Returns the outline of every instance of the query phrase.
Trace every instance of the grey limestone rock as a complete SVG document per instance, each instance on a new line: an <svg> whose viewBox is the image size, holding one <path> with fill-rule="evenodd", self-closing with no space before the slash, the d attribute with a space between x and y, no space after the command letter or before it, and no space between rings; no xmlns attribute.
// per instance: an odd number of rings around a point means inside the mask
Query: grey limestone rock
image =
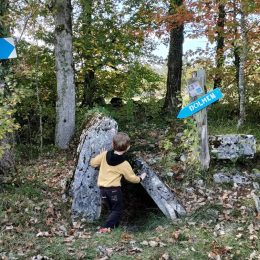
<svg viewBox="0 0 260 260"><path fill-rule="evenodd" d="M214 157L218 159L237 159L241 157L249 158L253 158L255 153L256 153L256 140L254 136L252 135L245 135L239 134L237 135L223 135L209 136L209 141L211 149L211 153L212 157Z"/></svg>
<svg viewBox="0 0 260 260"><path fill-rule="evenodd" d="M87 125L80 137L80 143L77 150L78 158L71 189L73 201L72 206L72 217L84 217L88 221L92 221L97 219L100 217L101 209L101 205L100 192L97 186L97 182L98 170L91 167L90 164L90 159L98 154L102 148L111 149L113 136L117 133L118 127L116 121L110 118L97 114L92 119Z"/></svg>
<svg viewBox="0 0 260 260"><path fill-rule="evenodd" d="M117 123L112 119L97 114L86 127L81 136L77 152L78 156L77 165L74 174L73 182L71 188L73 200L72 207L72 218L80 217L85 219L89 222L97 219L100 217L101 209L101 205L100 192L97 186L97 178L98 174L97 169L92 168L90 165L90 159L99 153L102 148L109 150L111 148L113 136L117 133ZM178 200L175 194L170 190L150 167L142 160L136 160L136 166L138 163L140 172L146 172L147 176L141 184L157 205L165 215L167 217L173 220L180 216L184 215L186 212L184 208Z"/></svg>
<svg viewBox="0 0 260 260"><path fill-rule="evenodd" d="M230 183L232 181L230 177L222 173L217 173L213 175L214 182L217 183Z"/></svg>
<svg viewBox="0 0 260 260"><path fill-rule="evenodd" d="M247 177L236 174L236 175L233 176L233 181L234 183L243 185L244 184L249 184L250 182Z"/></svg>

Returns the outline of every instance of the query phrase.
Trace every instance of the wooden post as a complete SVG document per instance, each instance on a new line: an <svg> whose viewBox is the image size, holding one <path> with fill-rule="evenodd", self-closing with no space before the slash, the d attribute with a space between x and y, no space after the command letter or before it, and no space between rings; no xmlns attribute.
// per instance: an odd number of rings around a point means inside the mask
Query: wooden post
<svg viewBox="0 0 260 260"><path fill-rule="evenodd" d="M205 108L200 111L193 115L194 119L195 117L198 132L199 140L199 159L203 170L208 170L210 161L209 149L208 138L207 114L207 112L206 108ZM201 96L205 94L206 76L206 75L205 71L201 69L196 72L193 73L192 78L188 80L188 86L190 98L190 102L194 101ZM197 84L195 83L198 82L201 88L201 91L193 92L192 91L189 87L193 83Z"/></svg>

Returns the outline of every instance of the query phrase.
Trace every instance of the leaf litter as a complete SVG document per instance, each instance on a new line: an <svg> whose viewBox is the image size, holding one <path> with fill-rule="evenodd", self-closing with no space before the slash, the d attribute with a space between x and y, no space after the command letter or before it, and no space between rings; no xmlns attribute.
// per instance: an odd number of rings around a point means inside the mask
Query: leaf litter
<svg viewBox="0 0 260 260"><path fill-rule="evenodd" d="M110 243L109 247L94 237L95 231L80 221L76 222L71 222L69 209L70 201L61 201L66 185L66 180L70 180L75 162L62 156L57 158L50 158L39 161L29 167L24 166L27 172L23 182L39 180L47 186L42 189L43 197L42 201L31 199L16 202L14 207L10 205L5 209L1 221L1 232L3 237L7 236L10 242L13 236L24 233L33 234L36 239L44 239L55 243L55 239L61 238L68 253L77 259L84 259L90 250L89 246L79 251L73 246L82 241L90 241L95 249L92 253L94 259L108 259L116 255L128 255L137 256L152 250L157 254L157 249L161 250L180 245L185 245L189 251L196 252L200 250L195 243L205 242L209 245L203 254L210 259L228 259L235 255L240 257L242 253L239 243L250 247L251 251L247 259L260 259L257 249L260 226L259 215L255 210L251 187L237 185L228 189L221 186L209 187L205 185L190 185L183 188L173 187L188 212L187 218L165 226L160 224L149 232L153 235L147 239L123 231L117 239L113 239L113 231L105 241ZM2 238L0 244L4 246L5 250L1 251L0 255L2 259L15 259L14 255L19 253L25 256L30 256L35 259L53 259L49 256L45 256L43 251L38 255L39 249L36 241L27 241L27 247L21 242L14 248L9 247ZM28 215L28 219L21 223L14 218L15 211L25 211ZM236 244L232 246L221 244L221 239L232 235ZM157 259L171 259L172 253L160 252ZM206 232L211 234L209 240L200 236L197 232ZM143 154L141 155L148 158L159 158L163 156L159 153L155 155ZM175 167L182 174L181 166Z"/></svg>

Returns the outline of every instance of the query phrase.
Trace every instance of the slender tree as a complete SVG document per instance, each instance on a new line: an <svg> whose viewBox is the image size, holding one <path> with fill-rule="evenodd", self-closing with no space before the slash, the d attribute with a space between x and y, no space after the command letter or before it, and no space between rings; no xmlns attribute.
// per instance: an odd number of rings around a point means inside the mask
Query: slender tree
<svg viewBox="0 0 260 260"><path fill-rule="evenodd" d="M184 24L180 22L173 20L171 24L170 38L170 42L168 58L168 63L167 86L167 90L165 99L164 108L169 113L176 114L178 109L178 105L180 102L178 99L178 95L180 94L181 88L182 63L183 50L184 32ZM183 0L170 0L170 5L169 14L173 16L176 12L177 7L179 7L183 4Z"/></svg>
<svg viewBox="0 0 260 260"><path fill-rule="evenodd" d="M217 27L216 34L217 32L216 41L217 48L216 51L216 71L214 81L214 88L220 87L222 83L222 78L223 72L222 74L224 62L224 34L225 18L226 14L225 9L225 5L221 0L217 0L218 8L218 14Z"/></svg>
<svg viewBox="0 0 260 260"><path fill-rule="evenodd" d="M246 116L245 106L246 102L246 96L245 98L246 92L245 71L245 67L247 58L248 48L247 30L246 19L246 15L243 9L243 6L241 6L241 12L240 10L241 19L240 17L241 37L242 45L240 53L239 74L239 118L237 126L239 128L244 125L245 120Z"/></svg>
<svg viewBox="0 0 260 260"><path fill-rule="evenodd" d="M62 149L68 148L69 143L74 133L75 127L75 91L74 68L73 58L72 51L72 11L71 0L56 0L54 4L55 34L56 41L55 46L56 75L57 81L57 91L56 114L56 119L55 140L56 146Z"/></svg>
<svg viewBox="0 0 260 260"><path fill-rule="evenodd" d="M83 39L84 37L84 42L86 46L90 46L92 40L93 43L92 30L92 16L94 0L80 0L80 3L82 8L81 19L80 18L82 25L82 31L84 34ZM83 96L82 105L90 107L94 106L93 105L93 101L96 88L95 83L95 72L96 68L93 66L88 66L88 67L85 72L84 78L83 89ZM91 56L89 52L83 52L82 55L85 61L86 60L90 60Z"/></svg>
<svg viewBox="0 0 260 260"><path fill-rule="evenodd" d="M237 5L236 0L233 0L232 4L233 8L232 17L234 30L233 35L233 42L232 42L234 58L235 74L235 80L237 88L238 93L239 91L239 68L240 64L239 47L237 43L238 35L238 28L237 13Z"/></svg>

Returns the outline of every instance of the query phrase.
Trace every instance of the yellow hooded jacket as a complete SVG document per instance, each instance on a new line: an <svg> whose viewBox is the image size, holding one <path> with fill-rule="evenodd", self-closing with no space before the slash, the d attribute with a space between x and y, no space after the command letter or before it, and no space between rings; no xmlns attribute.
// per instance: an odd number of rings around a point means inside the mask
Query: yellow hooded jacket
<svg viewBox="0 0 260 260"><path fill-rule="evenodd" d="M135 183L139 183L141 180L141 178L135 175L131 166L127 160L126 161L124 155L119 155L115 154L113 150L111 151L106 151L102 152L94 158L91 159L90 164L91 166L95 168L100 166L97 185L100 187L116 187L121 186L121 179L123 175L125 177L124 178L130 182Z"/></svg>

